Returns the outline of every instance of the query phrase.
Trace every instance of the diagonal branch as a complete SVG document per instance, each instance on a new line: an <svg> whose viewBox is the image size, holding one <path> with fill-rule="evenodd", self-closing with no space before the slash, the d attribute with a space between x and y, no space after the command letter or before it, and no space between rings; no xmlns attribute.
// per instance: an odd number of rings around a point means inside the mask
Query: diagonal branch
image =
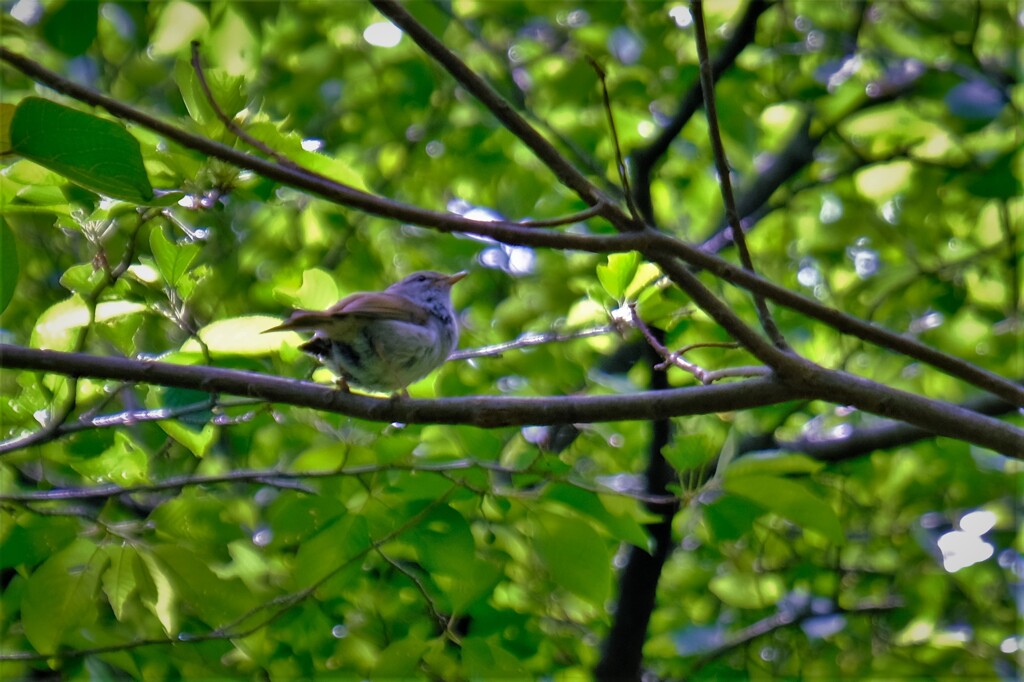
<svg viewBox="0 0 1024 682"><path fill-rule="evenodd" d="M644 241L633 234L599 235L558 233L527 227L508 221L479 221L465 218L455 214L424 209L361 191L308 170L277 164L198 135L190 133L122 102L74 82L7 48L0 46L0 58L34 80L81 102L102 108L119 118L137 123L193 150L255 172L266 178L315 194L328 200L378 216L433 228L446 233L463 232L487 237L509 244L582 250L593 252L619 252L641 249Z"/></svg>
<svg viewBox="0 0 1024 682"><path fill-rule="evenodd" d="M800 294L731 264L696 247L666 235L649 230L652 242L645 254L671 254L691 265L703 269L735 285L751 291L756 291L778 304L804 314L844 333L921 361L1004 399L1019 407L1024 406L1024 389L1011 381L963 360L937 350L911 337L898 334L835 309L823 306ZM664 265L665 258L651 259Z"/></svg>
<svg viewBox="0 0 1024 682"><path fill-rule="evenodd" d="M940 435L975 443L984 438L994 450L1013 457L1024 458L1024 430L950 404L901 391L848 373L827 369L796 355L782 351L769 343L748 326L722 301L716 297L686 268L675 261L663 257L656 261L673 281L692 298L694 302L756 357L774 370L778 379L790 385L802 388L819 398L841 405L851 405L866 412L914 424ZM996 448L989 429L1001 431Z"/></svg>
<svg viewBox="0 0 1024 682"><path fill-rule="evenodd" d="M446 233L463 232L487 237L510 244L604 253L638 250L652 261L669 254L738 286L760 294L776 303L807 315L843 332L922 361L1019 406L1024 406L1024 389L1003 378L960 359L938 351L920 342L842 313L767 280L691 245L653 230L612 235L562 233L536 229L505 221L486 222L470 220L454 214L426 210L363 192L312 173L282 166L187 132L114 99L71 81L27 58L0 46L0 58L35 80L84 103L104 108L116 116L138 123L187 147L258 173L263 176L371 214L433 228ZM601 215L607 217L619 210L604 204Z"/></svg>
<svg viewBox="0 0 1024 682"><path fill-rule="evenodd" d="M602 214L621 231L637 230L639 226L617 207L611 200L583 175L549 142L516 111L514 107L412 16L400 3L393 0L371 0L376 9L412 38L420 48L445 69L468 91L491 111L494 116L513 134L529 147L540 160L552 170L563 184L572 189L589 205L604 205L606 209Z"/></svg>

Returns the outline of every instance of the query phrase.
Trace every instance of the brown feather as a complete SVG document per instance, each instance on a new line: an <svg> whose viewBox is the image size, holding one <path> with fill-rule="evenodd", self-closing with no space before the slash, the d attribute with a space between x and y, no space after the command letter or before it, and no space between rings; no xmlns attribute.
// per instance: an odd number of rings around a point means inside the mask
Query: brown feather
<svg viewBox="0 0 1024 682"><path fill-rule="evenodd" d="M264 331L264 333L273 332L322 330L331 337L342 339L352 333L354 318L390 319L417 324L426 324L429 314L426 309L402 296L383 292L360 292L348 296L324 311L295 310L284 323Z"/></svg>

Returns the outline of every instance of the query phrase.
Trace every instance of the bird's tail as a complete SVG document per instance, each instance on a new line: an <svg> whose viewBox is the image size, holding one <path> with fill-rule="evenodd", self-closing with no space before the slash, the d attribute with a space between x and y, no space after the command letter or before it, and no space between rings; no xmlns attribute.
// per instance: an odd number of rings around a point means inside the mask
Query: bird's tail
<svg viewBox="0 0 1024 682"><path fill-rule="evenodd" d="M281 324L263 331L262 333L280 332L287 331L308 331L323 327L331 321L332 316L324 312L313 311L297 310L291 314L291 316Z"/></svg>

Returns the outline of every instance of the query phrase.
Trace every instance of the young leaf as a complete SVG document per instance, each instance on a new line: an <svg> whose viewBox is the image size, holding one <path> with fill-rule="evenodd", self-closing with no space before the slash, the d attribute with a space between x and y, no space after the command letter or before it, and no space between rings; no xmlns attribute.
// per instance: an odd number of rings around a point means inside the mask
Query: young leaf
<svg viewBox="0 0 1024 682"><path fill-rule="evenodd" d="M6 309L13 297L19 274L19 261L14 237L7 224L0 216L0 314Z"/></svg>
<svg viewBox="0 0 1024 682"><path fill-rule="evenodd" d="M27 582L21 604L21 610L25 635L36 651L48 653L56 650L68 630L76 627L95 614L92 609L101 569L105 563L105 558L93 560L98 551L94 543L79 538L74 543L48 559L32 573Z"/></svg>
<svg viewBox="0 0 1024 682"><path fill-rule="evenodd" d="M616 301L621 301L627 288L632 281L640 261L638 252L628 252L608 255L608 265L597 265L597 275L605 291Z"/></svg>
<svg viewBox="0 0 1024 682"><path fill-rule="evenodd" d="M806 529L817 532L836 544L843 544L845 539L839 518L833 507L813 493L802 483L791 479L762 475L727 475L724 482L724 488L727 492L744 497Z"/></svg>
<svg viewBox="0 0 1024 682"><path fill-rule="evenodd" d="M120 124L40 98L28 97L19 104L11 124L11 139L12 151L60 174L79 185L101 194L135 203L148 203L154 196L143 161L138 141Z"/></svg>
<svg viewBox="0 0 1024 682"><path fill-rule="evenodd" d="M102 585L115 616L119 621L123 620L125 605L138 589L136 569L139 563L137 551L129 545L112 545L104 545L103 550L109 558L110 564L102 574Z"/></svg>
<svg viewBox="0 0 1024 682"><path fill-rule="evenodd" d="M201 249L198 244L190 243L174 243L159 229L153 229L150 234L150 245L157 267L169 287L176 287Z"/></svg>
<svg viewBox="0 0 1024 682"><path fill-rule="evenodd" d="M276 352L280 349L282 337L277 334L262 334L268 329L281 323L278 318L265 315L250 315L220 320L208 325L199 331L199 337L207 346L210 352L216 354L228 354L246 356L261 356ZM190 339L180 348L184 352L199 352L199 346L195 339Z"/></svg>
<svg viewBox="0 0 1024 682"><path fill-rule="evenodd" d="M608 597L611 586L610 554L607 547L593 527L584 521L555 514L539 514L534 524L534 546L538 555L556 583L564 589L600 607Z"/></svg>
<svg viewBox="0 0 1024 682"><path fill-rule="evenodd" d="M99 3L95 0L68 0L42 22L42 32L47 41L56 49L70 56L76 56L84 53L94 41L97 34L97 26Z"/></svg>

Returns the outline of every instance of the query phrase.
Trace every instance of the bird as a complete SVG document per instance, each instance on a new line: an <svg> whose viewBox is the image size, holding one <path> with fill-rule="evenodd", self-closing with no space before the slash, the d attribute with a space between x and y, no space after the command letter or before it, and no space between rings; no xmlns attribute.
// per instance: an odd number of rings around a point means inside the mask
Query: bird
<svg viewBox="0 0 1024 682"><path fill-rule="evenodd" d="M348 393L350 384L375 392L393 392L393 397L407 396L407 387L425 376L445 362L458 343L459 329L450 294L452 286L468 274L465 270L452 275L420 270L380 291L352 293L324 311L295 310L284 323L263 332L312 331L313 337L298 347L314 357L337 375L339 388Z"/></svg>

